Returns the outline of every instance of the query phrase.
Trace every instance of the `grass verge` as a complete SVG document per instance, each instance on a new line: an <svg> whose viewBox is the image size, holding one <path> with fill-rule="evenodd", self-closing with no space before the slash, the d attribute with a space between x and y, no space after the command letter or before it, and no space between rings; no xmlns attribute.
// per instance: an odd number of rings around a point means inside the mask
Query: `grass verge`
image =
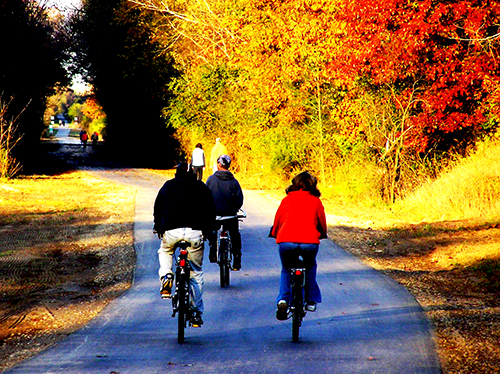
<svg viewBox="0 0 500 374"><path fill-rule="evenodd" d="M84 172L78 171L52 176L39 175L0 182L0 371L50 346L72 332L82 327L102 310L107 303L130 287L135 260L133 245L133 227L135 190L96 179Z"/></svg>

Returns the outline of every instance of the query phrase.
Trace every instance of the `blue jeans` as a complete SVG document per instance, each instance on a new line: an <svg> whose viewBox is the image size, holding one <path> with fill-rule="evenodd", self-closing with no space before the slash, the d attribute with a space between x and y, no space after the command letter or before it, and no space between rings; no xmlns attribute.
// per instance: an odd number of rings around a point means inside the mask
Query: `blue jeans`
<svg viewBox="0 0 500 374"><path fill-rule="evenodd" d="M298 252L302 257L304 261L304 266L306 270L305 275L305 293L304 297L306 302L312 302L321 303L321 293L316 280L317 267L316 258L319 248L319 244L291 243L279 243L279 250L282 266L280 285L280 290L276 301L285 300L289 305L292 301L291 292L291 285L290 268L294 267L296 257L295 250L298 249Z"/></svg>

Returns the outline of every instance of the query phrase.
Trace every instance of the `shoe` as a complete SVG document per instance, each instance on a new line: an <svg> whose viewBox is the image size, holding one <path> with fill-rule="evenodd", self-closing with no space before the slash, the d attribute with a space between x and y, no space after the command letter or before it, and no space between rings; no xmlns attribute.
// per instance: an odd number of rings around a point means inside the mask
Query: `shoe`
<svg viewBox="0 0 500 374"><path fill-rule="evenodd" d="M281 321L286 320L288 316L288 306L286 301L284 300L280 300L277 305L276 318Z"/></svg>
<svg viewBox="0 0 500 374"><path fill-rule="evenodd" d="M307 311L311 312L315 312L317 307L317 306L316 302L307 302L305 308Z"/></svg>
<svg viewBox="0 0 500 374"><path fill-rule="evenodd" d="M239 271L241 268L241 256L234 256L232 268L233 271Z"/></svg>
<svg viewBox="0 0 500 374"><path fill-rule="evenodd" d="M193 327L197 328L202 326L203 325L203 321L201 317L201 313L196 311L193 311L190 322L192 327Z"/></svg>
<svg viewBox="0 0 500 374"><path fill-rule="evenodd" d="M173 274L170 273L160 278L161 283L160 294L162 299L169 299L172 297L171 293L173 282Z"/></svg>

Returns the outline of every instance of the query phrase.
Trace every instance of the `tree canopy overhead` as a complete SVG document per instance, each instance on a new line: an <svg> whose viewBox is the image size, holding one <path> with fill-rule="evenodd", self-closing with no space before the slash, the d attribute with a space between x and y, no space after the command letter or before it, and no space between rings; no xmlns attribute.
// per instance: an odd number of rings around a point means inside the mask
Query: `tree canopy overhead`
<svg viewBox="0 0 500 374"><path fill-rule="evenodd" d="M10 118L17 118L17 136L20 140L15 150L16 157L25 160L33 155L32 151L36 146L44 129L43 116L46 105L46 97L52 94L57 86L65 86L70 82L63 64L67 59L68 38L63 29L49 18L45 7L34 2L14 0L3 0L0 4L0 35L2 35L0 67L0 101L9 102L8 111L5 115Z"/></svg>
<svg viewBox="0 0 500 374"><path fill-rule="evenodd" d="M177 74L168 55L163 52L156 40L150 26L152 22L151 14L133 9L126 0L89 0L84 3L82 11L76 15L72 23L72 32L75 37L75 53L78 72L93 86L95 97L101 105L106 114L106 143L117 153L139 162L143 160L165 166L172 165L176 152L176 146L170 130L161 116L161 111L171 97L168 85L171 78Z"/></svg>

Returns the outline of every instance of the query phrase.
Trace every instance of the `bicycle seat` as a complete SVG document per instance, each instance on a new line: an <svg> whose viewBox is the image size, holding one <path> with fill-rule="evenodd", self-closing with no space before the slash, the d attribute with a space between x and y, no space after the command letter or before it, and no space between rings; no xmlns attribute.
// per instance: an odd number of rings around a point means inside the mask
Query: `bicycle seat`
<svg viewBox="0 0 500 374"><path fill-rule="evenodd" d="M183 249L186 249L191 246L191 243L185 240L181 240L177 242L176 242L175 246Z"/></svg>

